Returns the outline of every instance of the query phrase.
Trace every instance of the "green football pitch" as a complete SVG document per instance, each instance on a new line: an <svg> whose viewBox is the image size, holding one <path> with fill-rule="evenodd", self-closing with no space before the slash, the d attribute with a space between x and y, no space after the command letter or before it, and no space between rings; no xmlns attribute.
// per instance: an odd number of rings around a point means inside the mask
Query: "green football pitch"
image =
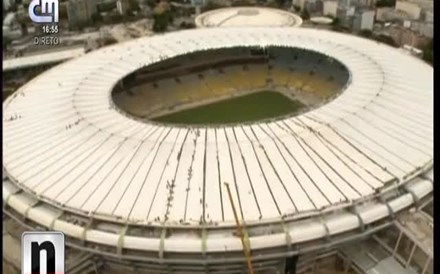
<svg viewBox="0 0 440 274"><path fill-rule="evenodd" d="M281 93L269 91L260 92L224 100L214 103L180 111L152 119L158 122L180 124L219 124L236 123L251 122L259 120L281 116L296 112L305 106L302 103L296 100L291 99Z"/></svg>

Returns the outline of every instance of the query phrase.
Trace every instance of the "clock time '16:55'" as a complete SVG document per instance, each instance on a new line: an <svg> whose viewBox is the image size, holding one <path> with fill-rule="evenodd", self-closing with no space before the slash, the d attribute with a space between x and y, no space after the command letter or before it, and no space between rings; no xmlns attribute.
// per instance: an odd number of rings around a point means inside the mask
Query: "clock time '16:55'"
<svg viewBox="0 0 440 274"><path fill-rule="evenodd" d="M44 34L57 34L59 32L59 28L58 25L44 25L43 27L42 25L42 30Z"/></svg>

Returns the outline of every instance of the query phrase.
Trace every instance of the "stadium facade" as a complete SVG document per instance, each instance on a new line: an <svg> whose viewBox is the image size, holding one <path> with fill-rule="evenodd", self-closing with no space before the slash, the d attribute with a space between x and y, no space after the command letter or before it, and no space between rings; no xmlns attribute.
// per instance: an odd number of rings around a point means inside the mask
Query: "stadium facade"
<svg viewBox="0 0 440 274"><path fill-rule="evenodd" d="M383 44L343 34L311 29L262 27L257 28L197 29L139 39L101 49L60 65L42 74L21 88L4 103L3 180L4 212L28 229L46 229L64 232L70 247L103 256L110 262L123 266L135 265L156 273L241 273L245 267L242 244L237 236L233 213L223 183L229 182L241 218L245 222L247 237L256 270L269 273L283 269L288 258L355 240L388 226L396 214L429 196L433 189L433 68L423 62ZM146 66L174 57L205 50L240 47L267 48L272 46L301 49L320 53L337 60L349 70L350 77L341 94L323 105L303 114L247 124L182 126L141 121L118 108L112 100L112 90L127 75Z"/></svg>

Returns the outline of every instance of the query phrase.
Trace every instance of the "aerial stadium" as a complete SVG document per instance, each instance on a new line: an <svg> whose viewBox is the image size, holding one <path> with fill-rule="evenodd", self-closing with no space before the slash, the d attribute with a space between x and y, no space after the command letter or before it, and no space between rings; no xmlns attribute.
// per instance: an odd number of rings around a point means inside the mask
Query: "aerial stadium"
<svg viewBox="0 0 440 274"><path fill-rule="evenodd" d="M303 22L301 17L293 13L283 10L265 7L227 7L212 10L202 13L195 18L195 25L199 28L222 27L262 27L260 26L269 27L299 27Z"/></svg>
<svg viewBox="0 0 440 274"><path fill-rule="evenodd" d="M103 48L50 69L22 87L3 103L3 190L4 212L27 230L54 230L64 232L70 249L90 254L98 254L109 264L128 273L203 273L245 273L246 260L234 217L234 207L245 230L244 240L251 252L254 270L258 273L284 273L293 258L358 240L389 226L397 215L433 196L433 68L422 61L383 44L344 34L312 29L267 27L253 28L231 28L204 28L142 38ZM225 182L230 186L232 199L228 198Z"/></svg>

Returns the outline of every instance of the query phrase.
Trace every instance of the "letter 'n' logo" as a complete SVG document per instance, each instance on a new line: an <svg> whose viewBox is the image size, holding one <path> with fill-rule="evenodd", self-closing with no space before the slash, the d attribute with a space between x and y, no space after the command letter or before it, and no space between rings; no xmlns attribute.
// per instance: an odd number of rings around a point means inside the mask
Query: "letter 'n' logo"
<svg viewBox="0 0 440 274"><path fill-rule="evenodd" d="M65 252L65 248L64 235L59 232L25 232L22 236L22 274L64 274Z"/></svg>
<svg viewBox="0 0 440 274"><path fill-rule="evenodd" d="M51 242L47 241L40 243L36 242L31 242L31 273L33 274L37 273L41 273L40 258L40 252L43 250L47 251L46 252L46 270L47 274L55 274L55 255L56 255L55 251L55 247Z"/></svg>

